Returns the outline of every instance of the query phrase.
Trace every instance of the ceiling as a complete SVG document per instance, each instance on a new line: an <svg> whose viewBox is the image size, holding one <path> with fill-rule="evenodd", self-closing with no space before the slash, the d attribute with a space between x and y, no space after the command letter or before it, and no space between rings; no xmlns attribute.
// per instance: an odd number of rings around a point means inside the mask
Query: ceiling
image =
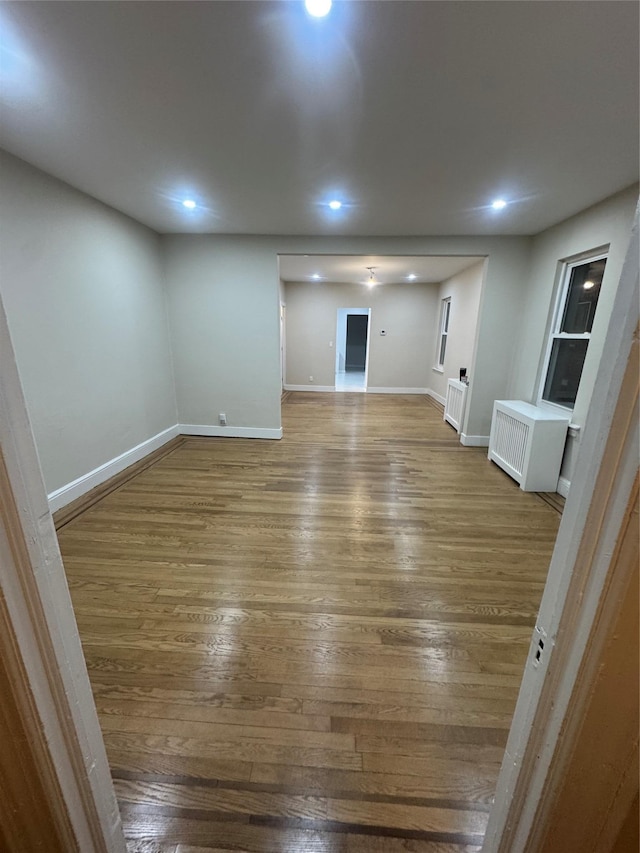
<svg viewBox="0 0 640 853"><path fill-rule="evenodd" d="M335 2L327 19L308 17L301 0L228 2L4 2L0 4L0 146L161 232L366 235L533 234L634 183L638 177L638 3L579 0L571 2L376 2ZM502 212L490 207L497 196L510 202ZM344 202L339 212L327 207L332 197ZM198 203L192 212L181 206L186 197Z"/></svg>
<svg viewBox="0 0 640 853"><path fill-rule="evenodd" d="M373 267L376 284L400 284L439 283L483 260L481 257L461 256L387 256L369 255L365 256L347 255L279 255L280 278L285 282L301 282L320 283L325 282L361 284L366 283L369 276L368 267Z"/></svg>

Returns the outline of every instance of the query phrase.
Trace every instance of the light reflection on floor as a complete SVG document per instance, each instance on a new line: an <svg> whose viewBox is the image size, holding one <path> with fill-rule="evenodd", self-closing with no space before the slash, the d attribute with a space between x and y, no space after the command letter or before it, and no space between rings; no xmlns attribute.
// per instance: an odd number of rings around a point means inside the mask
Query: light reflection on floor
<svg viewBox="0 0 640 853"><path fill-rule="evenodd" d="M335 374L335 388L336 392L360 392L362 393L366 391L365 376L365 372L353 372L340 372Z"/></svg>

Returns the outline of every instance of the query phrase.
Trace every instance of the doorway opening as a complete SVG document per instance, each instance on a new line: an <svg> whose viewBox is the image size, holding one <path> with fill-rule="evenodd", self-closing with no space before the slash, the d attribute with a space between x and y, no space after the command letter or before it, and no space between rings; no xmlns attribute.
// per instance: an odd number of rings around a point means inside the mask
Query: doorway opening
<svg viewBox="0 0 640 853"><path fill-rule="evenodd" d="M338 392L366 392L367 388L369 353L369 331L371 308L338 308L337 313L336 336L335 389Z"/></svg>

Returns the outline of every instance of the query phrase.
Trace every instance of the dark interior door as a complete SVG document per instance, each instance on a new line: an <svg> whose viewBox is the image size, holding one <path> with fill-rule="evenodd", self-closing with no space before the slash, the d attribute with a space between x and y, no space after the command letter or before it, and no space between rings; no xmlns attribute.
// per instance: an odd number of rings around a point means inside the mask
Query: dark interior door
<svg viewBox="0 0 640 853"><path fill-rule="evenodd" d="M345 370L351 372L365 372L367 338L368 328L368 315L354 315L348 314L347 318Z"/></svg>

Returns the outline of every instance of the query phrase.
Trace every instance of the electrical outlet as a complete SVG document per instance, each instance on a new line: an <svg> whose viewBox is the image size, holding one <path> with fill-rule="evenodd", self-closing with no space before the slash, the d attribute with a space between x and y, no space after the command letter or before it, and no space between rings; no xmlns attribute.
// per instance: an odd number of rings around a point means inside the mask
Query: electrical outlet
<svg viewBox="0 0 640 853"><path fill-rule="evenodd" d="M227 426L227 419L226 414L221 412L220 414L219 412L219 424L223 426Z"/></svg>
<svg viewBox="0 0 640 853"><path fill-rule="evenodd" d="M315 381L313 379L313 377L311 374L309 377L309 381L311 382Z"/></svg>
<svg viewBox="0 0 640 853"><path fill-rule="evenodd" d="M545 630L539 626L536 626L534 634L533 664L534 668L536 668L542 663L544 656L545 645L547 641L547 634ZM535 638L537 638L537 643L535 643Z"/></svg>

